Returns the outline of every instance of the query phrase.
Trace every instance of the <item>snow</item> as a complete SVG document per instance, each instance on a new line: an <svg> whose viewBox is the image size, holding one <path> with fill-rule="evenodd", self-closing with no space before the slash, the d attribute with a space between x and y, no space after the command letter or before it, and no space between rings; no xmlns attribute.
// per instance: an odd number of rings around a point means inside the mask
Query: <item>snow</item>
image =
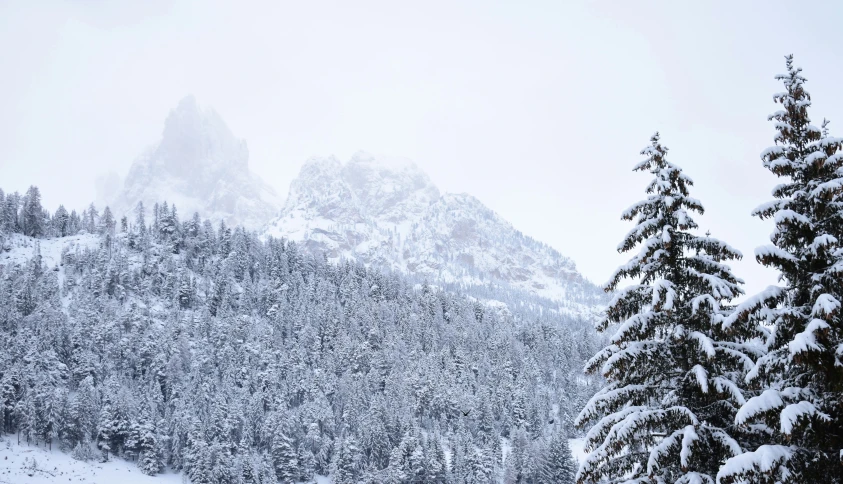
<svg viewBox="0 0 843 484"><path fill-rule="evenodd" d="M575 438L573 439L569 439L569 447L575 460L579 464L585 461L589 454L585 449L586 438Z"/></svg>
<svg viewBox="0 0 843 484"><path fill-rule="evenodd" d="M818 317L831 316L840 308L841 304L836 298L829 294L821 294L816 300L812 310L812 316Z"/></svg>
<svg viewBox="0 0 843 484"><path fill-rule="evenodd" d="M728 392L736 403L740 405L745 404L745 399L740 389L734 382L722 377L718 376L713 378L714 386L718 393Z"/></svg>
<svg viewBox="0 0 843 484"><path fill-rule="evenodd" d="M787 289L779 286L768 286L766 289L746 299L734 308L733 312L723 320L721 324L724 329L728 329L733 324L740 318L745 316L761 307L769 301L780 298Z"/></svg>
<svg viewBox="0 0 843 484"><path fill-rule="evenodd" d="M811 222L807 217L792 210L788 209L783 209L776 212L774 216L775 223L778 225L789 223L793 223L799 225L807 226L811 226Z"/></svg>
<svg viewBox="0 0 843 484"><path fill-rule="evenodd" d="M716 352L713 343L709 337L702 333L697 331L694 331L689 334L689 337L697 341L701 348L709 359L716 357Z"/></svg>
<svg viewBox="0 0 843 484"><path fill-rule="evenodd" d="M143 475L138 469L135 463L113 458L103 464L95 461L85 462L75 460L68 454L55 449L51 451L42 446L29 446L24 443L18 445L15 435L0 436L0 484L50 484L64 482L83 482L87 484L183 484L182 475L170 472L152 476ZM32 468L35 461L35 470Z"/></svg>
<svg viewBox="0 0 843 484"><path fill-rule="evenodd" d="M425 173L409 160L358 152L344 164L333 157L315 158L308 161L290 187L289 197L279 215L265 226L261 232L263 237L287 238L298 243L310 253L325 253L329 261L354 260L374 267L422 276L432 281L469 286L486 286L490 283L503 284L559 303L558 312L592 318L596 301L604 300L603 293L579 274L573 262L548 246L526 236L475 198L466 194L441 193Z"/></svg>
<svg viewBox="0 0 843 484"><path fill-rule="evenodd" d="M709 388L708 383L708 374L706 370L700 365L695 365L692 370L696 378L697 382L703 393L708 393Z"/></svg>
<svg viewBox="0 0 843 484"><path fill-rule="evenodd" d="M689 458L691 455L692 450L691 449L693 445L699 438L693 425L687 425L683 432L683 436L680 454L680 462L683 467L687 467L689 464Z"/></svg>
<svg viewBox="0 0 843 484"><path fill-rule="evenodd" d="M60 266L62 251L73 252L96 248L100 242L100 236L96 234L84 234L52 239L36 239L18 234L12 234L6 241L6 249L0 252L0 266L7 264L23 264L33 256L35 252L36 243L40 244L40 251L43 265L49 269Z"/></svg>
<svg viewBox="0 0 843 484"><path fill-rule="evenodd" d="M838 178L833 180L821 183L814 188L811 192L811 196L818 198L824 196L828 192L834 193L837 192L843 188L843 179ZM839 155L834 155L836 156L831 157L828 161L837 161Z"/></svg>
<svg viewBox="0 0 843 484"><path fill-rule="evenodd" d="M717 481L720 482L724 477L738 475L753 470L757 470L763 472L768 472L774 469L778 465L790 459L793 453L793 448L779 445L762 445L756 451L744 453L729 459L722 465L717 475Z"/></svg>
<svg viewBox="0 0 843 484"><path fill-rule="evenodd" d="M815 332L830 328L829 324L822 320L818 319L812 319L809 323L804 331L795 335L792 341L788 342L788 347L791 358L801 353L812 351L820 351L824 348L816 342Z"/></svg>
<svg viewBox="0 0 843 484"><path fill-rule="evenodd" d="M738 411L735 418L736 425L744 425L757 414L780 408L784 405L780 392L774 389L767 389L760 395L750 398Z"/></svg>
<svg viewBox="0 0 843 484"><path fill-rule="evenodd" d="M784 148L779 145L774 145L762 151L761 156L762 158L766 158L774 154L779 155L784 154Z"/></svg>
<svg viewBox="0 0 843 484"><path fill-rule="evenodd" d="M212 110L201 108L192 96L187 96L167 117L161 140L134 161L122 188L110 203L116 218L126 215L133 221L135 207L139 201L143 201L149 218L153 204L167 201L171 207L174 203L182 220L191 217L194 212L216 223L223 221L230 226L240 224L249 229L257 229L273 217L281 205L281 199L270 186L248 169L249 152L244 140L235 137L218 114Z"/></svg>
<svg viewBox="0 0 843 484"><path fill-rule="evenodd" d="M794 256L787 252L774 245L764 245L766 246L761 246L755 249L755 256L757 260L761 260L766 259L770 257L776 257L785 260L793 262L797 260Z"/></svg>
<svg viewBox="0 0 843 484"><path fill-rule="evenodd" d="M673 287L673 283L667 280L657 280L652 285L653 289L652 302L652 307L658 307L659 303L664 299L664 302L661 309L665 311L669 311L673 309L676 293Z"/></svg>
<svg viewBox="0 0 843 484"><path fill-rule="evenodd" d="M789 405L782 410L780 416L780 421L781 431L788 436L792 433L794 425L803 417L818 416L821 420L830 421L830 416L818 411L812 403L807 401L801 401L801 402Z"/></svg>

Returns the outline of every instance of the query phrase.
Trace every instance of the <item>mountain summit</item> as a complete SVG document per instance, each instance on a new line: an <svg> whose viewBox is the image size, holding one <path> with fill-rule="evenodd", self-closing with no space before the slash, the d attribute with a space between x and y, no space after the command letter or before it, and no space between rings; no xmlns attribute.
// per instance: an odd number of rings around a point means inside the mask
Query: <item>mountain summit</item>
<svg viewBox="0 0 843 484"><path fill-rule="evenodd" d="M250 228L258 228L276 213L281 204L278 195L248 168L249 151L244 140L236 138L219 115L211 109L202 109L193 96L187 96L168 115L160 141L134 162L125 181L114 202L115 212L122 215L131 212L140 200L148 207L165 200L177 207L183 217L195 212L216 222L223 221L231 225L240 224Z"/></svg>
<svg viewBox="0 0 843 484"><path fill-rule="evenodd" d="M291 185L288 199L280 214L264 230L264 235L287 238L299 242L308 252L324 252L329 260L353 259L375 266L428 277L433 281L471 285L503 284L557 301L576 302L589 306L587 300L599 298L597 288L578 273L573 261L546 245L524 235L474 197L466 194L442 194L425 173L411 161L403 158L383 157L358 151L345 165L333 157L308 159Z"/></svg>

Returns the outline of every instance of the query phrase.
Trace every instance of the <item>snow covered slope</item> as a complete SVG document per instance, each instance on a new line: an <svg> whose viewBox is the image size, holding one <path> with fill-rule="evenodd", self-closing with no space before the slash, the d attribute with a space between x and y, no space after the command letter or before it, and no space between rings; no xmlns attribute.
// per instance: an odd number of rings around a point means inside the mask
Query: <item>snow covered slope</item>
<svg viewBox="0 0 843 484"><path fill-rule="evenodd" d="M586 308L602 297L598 289L579 274L573 261L546 245L524 235L474 197L466 194L442 194L425 173L408 159L377 157L361 152L343 165L335 157L309 159L304 165L298 178L292 183L287 201L281 212L264 230L265 235L287 238L301 243L310 252L325 252L329 260L356 259L371 265L420 275L445 282L480 285L491 282L506 285L558 301L577 302Z"/></svg>
<svg viewBox="0 0 843 484"><path fill-rule="evenodd" d="M181 474L167 473L150 476L142 474L134 463L119 459L113 459L104 463L94 461L86 462L74 460L70 454L61 452L55 448L51 451L42 446L18 444L14 435L0 436L0 484L48 484L64 482L94 484L179 484L183 483Z"/></svg>
<svg viewBox="0 0 843 484"><path fill-rule="evenodd" d="M0 265L23 264L35 255L36 250L40 251L42 262L48 269L57 268L61 261L61 257L63 250L72 253L86 249L92 249L98 247L101 241L98 234L83 234L59 238L43 239L37 239L19 234L13 234L0 240Z"/></svg>
<svg viewBox="0 0 843 484"><path fill-rule="evenodd" d="M193 96L187 96L167 117L161 140L134 162L120 192L111 203L118 217L131 212L139 201L143 201L149 211L154 203L167 202L176 206L181 217L186 218L198 211L202 217L218 222L222 220L231 225L239 224L252 229L260 227L276 213L282 202L275 192L259 178L248 170L249 153L245 141L235 137L217 113L212 110L202 110Z"/></svg>

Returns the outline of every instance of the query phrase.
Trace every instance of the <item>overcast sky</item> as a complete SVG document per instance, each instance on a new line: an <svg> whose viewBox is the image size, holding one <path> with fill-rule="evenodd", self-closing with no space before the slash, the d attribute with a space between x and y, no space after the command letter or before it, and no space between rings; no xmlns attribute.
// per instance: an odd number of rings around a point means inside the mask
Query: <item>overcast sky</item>
<svg viewBox="0 0 843 484"><path fill-rule="evenodd" d="M471 193L523 231L572 257L587 277L601 284L628 255L617 255L615 247L632 224L618 220L623 209L641 198L649 176L630 172L653 131L659 130L671 156L698 183L693 193L708 209L700 225L741 250L748 257L735 268L752 293L775 282L775 275L754 263L753 248L767 243L771 225L749 217L750 209L767 200L775 179L762 168L758 153L772 143L773 129L765 116L775 110L771 95L782 88L772 77L784 69L784 54L794 53L809 82L816 125L825 117L841 120L831 130L843 134L842 2L607 2L524 1L326 2L96 1L58 2L0 1L0 187L11 192L37 183L47 207L83 207L95 198L94 177L112 170L123 176L141 151L158 140L167 113L188 93L219 113L237 136L248 140L251 168L284 195L306 157L333 154L345 161L357 150L409 157L417 162L443 191Z"/></svg>

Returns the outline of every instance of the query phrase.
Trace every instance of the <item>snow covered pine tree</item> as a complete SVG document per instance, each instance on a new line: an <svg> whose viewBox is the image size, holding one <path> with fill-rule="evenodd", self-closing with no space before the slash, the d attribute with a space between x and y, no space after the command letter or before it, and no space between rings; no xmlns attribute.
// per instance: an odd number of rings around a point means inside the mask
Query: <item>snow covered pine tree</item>
<svg viewBox="0 0 843 484"><path fill-rule="evenodd" d="M776 228L771 237L773 245L756 249L756 259L762 264L780 271L784 287L771 287L737 307L732 320L759 320L772 328L767 355L760 358L748 378L765 391L746 402L737 414L737 425L761 424L770 434L768 444L729 460L718 476L719 482L842 483L843 479L843 321L840 309L843 298L843 249L840 242L843 237L842 191L843 139L829 137L811 123L807 111L812 102L803 86L805 79L787 56L787 73L775 77L783 81L786 91L773 96L784 108L769 116L776 126L775 145L762 153L764 166L787 181L772 190L776 200L755 209L754 216L774 219Z"/></svg>
<svg viewBox="0 0 843 484"><path fill-rule="evenodd" d="M604 288L608 291L617 290L598 329L606 331L612 323L620 323L609 344L586 364L587 373L601 373L609 382L588 402L574 423L581 427L597 419L587 435L586 446L591 453L582 464L576 478L579 483L713 483L721 464L729 457L741 453L741 445L733 430L736 409L745 401L739 384L753 365L750 329L724 323L729 301L742 293L741 282L723 262L740 258L742 254L721 241L691 233L698 226L688 212L704 212L701 203L688 195L692 180L666 159L667 149L660 144L658 132L641 154L648 158L633 169L652 173L656 177L647 187L648 198L625 210L622 219L638 221L617 249L624 253L641 244L641 251L618 269ZM616 288L625 277L639 282L621 289Z"/></svg>
<svg viewBox="0 0 843 484"><path fill-rule="evenodd" d="M546 455L544 457L540 474L543 482L559 484L572 484L575 482L576 464L573 458L568 442L567 436L562 432L558 431L553 434L550 440Z"/></svg>

